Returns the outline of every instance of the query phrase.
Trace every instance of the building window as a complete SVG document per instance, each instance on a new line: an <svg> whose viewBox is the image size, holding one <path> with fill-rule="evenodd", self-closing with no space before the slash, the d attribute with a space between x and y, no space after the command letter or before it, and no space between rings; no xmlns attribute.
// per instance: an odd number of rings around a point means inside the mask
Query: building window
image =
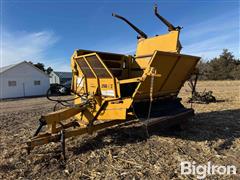
<svg viewBox="0 0 240 180"><path fill-rule="evenodd" d="M8 85L9 87L12 86L16 86L16 81L8 81Z"/></svg>
<svg viewBox="0 0 240 180"><path fill-rule="evenodd" d="M40 85L40 80L35 80L34 83L34 85Z"/></svg>

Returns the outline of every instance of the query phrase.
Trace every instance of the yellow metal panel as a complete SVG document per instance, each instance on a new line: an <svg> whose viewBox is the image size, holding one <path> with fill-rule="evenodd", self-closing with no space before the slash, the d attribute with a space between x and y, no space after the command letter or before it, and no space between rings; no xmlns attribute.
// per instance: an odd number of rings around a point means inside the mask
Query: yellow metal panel
<svg viewBox="0 0 240 180"><path fill-rule="evenodd" d="M106 121L111 120L126 120L126 109L120 108L122 109L108 109L104 111L101 112L98 117L98 120L108 120Z"/></svg>
<svg viewBox="0 0 240 180"><path fill-rule="evenodd" d="M147 98L149 97L150 87L150 82L151 76L147 75L149 71L150 68L153 67L156 69L157 73L161 75L160 77L154 77L153 93L153 97L156 97L160 95L170 95L170 93L177 93L179 89L188 77L192 71L199 59L199 57L190 56L171 53L165 52L156 51L147 68L144 72L144 75L147 76L143 82L139 84L139 85L135 92L135 98L139 99L140 98Z"/></svg>
<svg viewBox="0 0 240 180"><path fill-rule="evenodd" d="M190 76L197 63L199 59L198 57L189 56L185 55L181 55L181 56L176 65L172 71L166 82L161 90L160 90L162 94L168 94L171 92L177 92L181 88L183 84Z"/></svg>
<svg viewBox="0 0 240 180"><path fill-rule="evenodd" d="M155 37L144 39L140 39L137 45L136 56L136 57L148 55L152 55L156 50L160 51L173 52L178 52L178 45L179 31L172 31L167 34L161 35Z"/></svg>
<svg viewBox="0 0 240 180"><path fill-rule="evenodd" d="M175 56L169 56L169 54L164 53L157 51L156 51L150 63L144 73L145 74L147 74L150 69L150 67L155 67L157 72L157 73L161 75L161 77L155 77L154 80L154 87L153 89L154 95L155 97L155 92L158 92L160 88L161 88L168 76L171 70L176 63L177 59ZM136 98L144 98L149 97L150 85L150 81L151 77L149 76L147 76L145 80L141 83L139 85L136 91Z"/></svg>
<svg viewBox="0 0 240 180"><path fill-rule="evenodd" d="M136 58L137 66L136 65L132 67L135 68L139 67L144 70L148 65L152 57L152 55L148 55L150 56Z"/></svg>
<svg viewBox="0 0 240 180"><path fill-rule="evenodd" d="M107 101L106 107L103 108L97 118L97 120L120 120L118 119L125 120L126 118L126 110L129 109L132 103L132 98L128 98L124 99L120 99L112 100ZM87 125L88 123L88 118L84 113L82 114L80 113L75 116L76 119L84 121ZM90 112L90 110L94 117L95 116L100 107L99 105L96 105L96 109L94 110L89 109L89 113ZM75 103L79 103L80 101L81 100L76 100Z"/></svg>
<svg viewBox="0 0 240 180"><path fill-rule="evenodd" d="M89 78L88 77L87 82L88 93L93 95L96 94L97 89L98 85L98 83L97 79L93 78Z"/></svg>
<svg viewBox="0 0 240 180"><path fill-rule="evenodd" d="M126 111L131 105L133 100L131 98L127 98L122 100L121 99L113 101L108 102L107 106L106 107L100 114L98 117L99 120L118 120L123 119L121 120L126 120Z"/></svg>

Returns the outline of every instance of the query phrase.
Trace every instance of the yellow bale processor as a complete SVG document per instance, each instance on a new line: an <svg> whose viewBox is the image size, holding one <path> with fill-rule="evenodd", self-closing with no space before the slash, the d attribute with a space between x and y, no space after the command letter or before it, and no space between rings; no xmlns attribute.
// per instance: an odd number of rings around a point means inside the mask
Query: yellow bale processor
<svg viewBox="0 0 240 180"><path fill-rule="evenodd" d="M29 152L36 146L46 144L50 142L61 142L64 154L65 139L71 137L84 134L89 133L122 123L139 121L148 126L154 125L164 121L167 124L182 124L186 119L194 114L193 108L187 109L180 103L181 99L177 97L179 92L185 81L189 79L194 70L196 65L200 58L195 56L180 54L182 46L179 40L179 36L181 28L174 26L164 18L158 14L156 6L155 9L155 14L168 28L169 33L152 37L149 37L126 19L114 13L113 16L122 20L128 24L139 34L137 44L136 52L134 56L128 55L86 50L76 50L71 58L72 78L71 91L75 96L74 101L74 105L68 105L67 107L42 116L39 121L40 125L33 137L27 143ZM41 128L46 125L45 132Z"/></svg>

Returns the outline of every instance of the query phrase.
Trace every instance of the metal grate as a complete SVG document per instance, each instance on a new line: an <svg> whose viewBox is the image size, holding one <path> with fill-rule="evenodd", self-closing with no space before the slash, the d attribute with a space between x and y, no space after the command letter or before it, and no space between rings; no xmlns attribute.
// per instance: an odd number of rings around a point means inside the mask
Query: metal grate
<svg viewBox="0 0 240 180"><path fill-rule="evenodd" d="M84 58L80 57L82 58L78 58L77 61L77 62L80 67L80 68L85 76L88 78L95 78L94 74L93 73L85 61Z"/></svg>
<svg viewBox="0 0 240 180"><path fill-rule="evenodd" d="M86 57L86 59L94 71L96 75L100 78L111 78L111 76L103 65L95 55L91 56Z"/></svg>

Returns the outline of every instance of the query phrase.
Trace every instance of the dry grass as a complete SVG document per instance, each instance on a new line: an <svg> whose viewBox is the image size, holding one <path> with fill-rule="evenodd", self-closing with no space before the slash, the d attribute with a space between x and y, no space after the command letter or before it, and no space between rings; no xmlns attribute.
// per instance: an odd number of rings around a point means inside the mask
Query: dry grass
<svg viewBox="0 0 240 180"><path fill-rule="evenodd" d="M142 135L142 127L120 126L114 129L108 129L97 134L81 136L67 140L67 156L68 160L64 164L59 155L59 144L49 144L45 146L35 148L29 156L23 149L25 141L31 136L38 124L37 120L41 114L52 111L53 104L48 102L45 98L38 98L17 100L4 102L0 102L0 125L1 129L0 134L0 179L14 179L18 178L31 179L75 179L84 178L88 179L97 178L115 179L117 178L138 179L142 178L147 179L174 179L195 178L192 176L184 177L180 175L180 162L184 160L193 161L200 164L204 164L210 161L214 164L219 164L223 165L232 164L240 168L240 81L208 81L199 83L198 89L203 90L212 90L219 102L207 105L201 104L193 104L193 108L196 110L197 114L189 123L189 128L181 132L177 131L155 132L146 140ZM186 107L191 107L186 102L189 93L186 86L182 90L180 94ZM214 177L221 179L228 178L239 179L239 176Z"/></svg>

